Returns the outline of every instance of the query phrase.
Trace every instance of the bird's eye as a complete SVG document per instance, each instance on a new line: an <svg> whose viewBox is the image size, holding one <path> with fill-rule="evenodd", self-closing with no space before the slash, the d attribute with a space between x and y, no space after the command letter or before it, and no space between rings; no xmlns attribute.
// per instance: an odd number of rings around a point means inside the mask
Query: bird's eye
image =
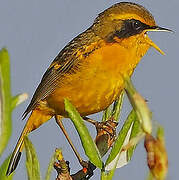
<svg viewBox="0 0 179 180"><path fill-rule="evenodd" d="M141 24L140 21L132 21L131 24L132 28L137 31L138 30L141 28Z"/></svg>

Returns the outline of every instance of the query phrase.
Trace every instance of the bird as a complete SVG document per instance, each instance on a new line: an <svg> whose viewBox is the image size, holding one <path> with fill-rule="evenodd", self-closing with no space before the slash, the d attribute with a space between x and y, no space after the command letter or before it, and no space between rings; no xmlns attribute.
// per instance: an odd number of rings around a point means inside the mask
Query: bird
<svg viewBox="0 0 179 180"><path fill-rule="evenodd" d="M90 115L104 110L117 99L124 88L124 82L123 77L126 75L131 77L137 65L150 47L153 47L162 54L164 54L162 50L150 39L147 33L149 31L170 31L169 29L163 28L157 25L153 16L146 8L138 4L130 2L120 2L113 5L99 14L96 18L91 26L72 40L60 51L44 74L34 94L30 103L24 113L24 118L26 118L29 113L31 113L29 117L13 152L9 164L6 175L10 175L15 170L20 159L24 144L24 137L44 123L54 117L59 120L63 118L68 118L64 105L64 98L68 99L76 108L82 117Z"/></svg>

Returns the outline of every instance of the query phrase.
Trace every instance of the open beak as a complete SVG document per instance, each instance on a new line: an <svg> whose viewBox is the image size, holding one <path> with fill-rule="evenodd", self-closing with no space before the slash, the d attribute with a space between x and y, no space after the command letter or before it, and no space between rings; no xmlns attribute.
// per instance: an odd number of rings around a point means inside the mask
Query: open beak
<svg viewBox="0 0 179 180"><path fill-rule="evenodd" d="M157 26L153 26L151 27L150 27L144 30L145 32L156 31L173 32L172 30L165 28L164 28ZM146 34L146 40L148 44L156 49L157 51L163 55L165 55L165 53L151 40Z"/></svg>

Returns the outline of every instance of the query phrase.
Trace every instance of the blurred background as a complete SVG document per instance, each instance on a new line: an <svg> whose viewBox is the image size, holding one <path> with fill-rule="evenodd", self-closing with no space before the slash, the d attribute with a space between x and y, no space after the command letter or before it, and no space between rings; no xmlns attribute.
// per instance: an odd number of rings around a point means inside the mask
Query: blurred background
<svg viewBox="0 0 179 180"><path fill-rule="evenodd" d="M107 8L120 1L112 0L109 1L105 0L55 0L50 1L46 0L33 0L29 1L19 0L14 1L8 0L1 0L0 11L0 48L6 47L10 53L11 63L12 91L14 95L25 92L29 93L29 99L17 108L13 113L13 133L7 149L0 160L0 164L11 153L26 122L21 120L21 116L28 104L45 71L51 62L62 48L72 39L91 25L98 14ZM178 176L178 154L179 150L178 139L178 106L179 98L178 94L179 90L178 80L179 70L178 54L179 30L179 20L178 22L179 13L178 8L179 4L179 0L166 1L168 0L151 0L139 1L132 1L138 3L148 9L153 15L158 25L164 27L174 30L176 33L152 32L148 34L152 39L166 54L165 57L158 53L155 49L151 48L139 64L135 71L132 79L136 88L148 101L149 106L153 114L153 123L158 122L165 127L166 143L169 159L169 170L168 179L175 180ZM56 124L54 119L51 120L32 133L29 136L35 147L40 161L42 176L43 178L51 156L57 146L62 148L65 159L70 161L70 166L73 173L80 169L80 167L70 147L64 137L61 131ZM114 179L128 180L133 179L144 180L147 175L148 171L146 163L146 155L143 147L143 143L140 143L136 150L131 162L126 166L116 171ZM73 141L84 159L86 158L80 143L79 138L72 124L69 119L65 119L64 123ZM25 164L25 154L23 154L13 180L27 179ZM120 123L123 123L131 108L127 100L126 100L123 107L123 111ZM99 179L100 172L97 169L92 179ZM88 124L92 136L95 137L95 130L92 126ZM93 119L100 119L100 113L92 116ZM51 179L55 179L56 175L54 170Z"/></svg>

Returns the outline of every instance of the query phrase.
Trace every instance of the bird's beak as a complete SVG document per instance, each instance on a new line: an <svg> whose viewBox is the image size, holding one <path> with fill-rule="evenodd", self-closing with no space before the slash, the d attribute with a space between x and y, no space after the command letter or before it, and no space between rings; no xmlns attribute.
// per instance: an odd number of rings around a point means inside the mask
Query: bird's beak
<svg viewBox="0 0 179 180"><path fill-rule="evenodd" d="M148 31L159 31L170 32L174 32L172 30L165 28L157 26L152 26L147 29L145 30Z"/></svg>
<svg viewBox="0 0 179 180"><path fill-rule="evenodd" d="M145 30L145 32L156 31L172 32L174 32L172 30L165 28L164 28L157 26L152 26L148 28ZM160 53L163 55L165 55L165 54L152 40L147 36L146 35L146 40L149 45L153 47Z"/></svg>

